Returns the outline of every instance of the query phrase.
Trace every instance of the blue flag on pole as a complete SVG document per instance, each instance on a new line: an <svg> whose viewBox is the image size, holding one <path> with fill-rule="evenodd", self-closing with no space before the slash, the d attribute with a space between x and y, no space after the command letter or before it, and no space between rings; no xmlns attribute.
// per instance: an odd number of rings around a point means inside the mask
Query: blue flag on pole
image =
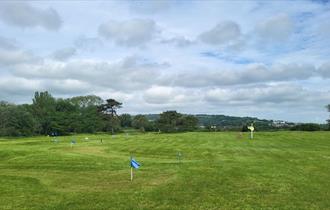
<svg viewBox="0 0 330 210"><path fill-rule="evenodd" d="M131 167L135 168L136 169L140 167L140 165L136 160L132 159L131 160Z"/></svg>

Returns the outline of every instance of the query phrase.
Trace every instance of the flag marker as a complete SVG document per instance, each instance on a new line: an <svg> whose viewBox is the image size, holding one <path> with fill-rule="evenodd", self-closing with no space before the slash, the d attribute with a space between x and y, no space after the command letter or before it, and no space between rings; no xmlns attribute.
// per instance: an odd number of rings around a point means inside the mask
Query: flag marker
<svg viewBox="0 0 330 210"><path fill-rule="evenodd" d="M131 157L130 164L131 172L130 170L131 174L131 178L130 176L131 179L129 180L133 181L133 168L136 169L138 169L140 167L140 163L139 163L134 159Z"/></svg>
<svg viewBox="0 0 330 210"><path fill-rule="evenodd" d="M75 140L71 140L71 143L70 144L72 148L75 143L76 145L76 141Z"/></svg>
<svg viewBox="0 0 330 210"><path fill-rule="evenodd" d="M250 131L250 139L253 139L253 133L254 131L253 122L250 127L249 125L248 128Z"/></svg>

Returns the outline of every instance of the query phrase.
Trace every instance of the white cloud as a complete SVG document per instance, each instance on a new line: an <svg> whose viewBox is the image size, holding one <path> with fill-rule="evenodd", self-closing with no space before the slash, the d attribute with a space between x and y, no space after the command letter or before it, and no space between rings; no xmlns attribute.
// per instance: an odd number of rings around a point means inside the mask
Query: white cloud
<svg viewBox="0 0 330 210"><path fill-rule="evenodd" d="M215 27L201 34L200 34L199 38L204 42L208 44L215 45L227 44L231 41L235 40L239 38L241 34L241 32L240 28L238 24L232 21L225 21L218 23Z"/></svg>
<svg viewBox="0 0 330 210"><path fill-rule="evenodd" d="M118 90L131 90L145 88L152 84L154 84L161 75L160 70L167 67L167 65L161 64L144 62L135 57L128 57L118 61L88 60L74 60L66 62L63 62L51 60L46 60L42 63L34 64L25 64L17 65L13 72L17 76L26 78L51 79L59 79L57 80L69 79L83 81L95 86L101 86Z"/></svg>
<svg viewBox="0 0 330 210"><path fill-rule="evenodd" d="M212 103L221 104L244 105L259 105L268 103L277 105L282 103L287 104L311 104L317 100L321 99L323 103L330 99L329 92L315 91L310 91L305 89L300 86L286 83L277 83L279 84L263 85L257 86L236 88L236 89L227 88L219 89L221 88L211 89L205 94L205 100L209 101Z"/></svg>
<svg viewBox="0 0 330 210"><path fill-rule="evenodd" d="M68 59L76 54L76 49L72 47L67 47L69 48L58 49L60 50L55 51L52 55L53 58L57 60L64 61Z"/></svg>
<svg viewBox="0 0 330 210"><path fill-rule="evenodd" d="M16 51L8 50L10 51L2 50L0 48L0 66L2 65L6 66L7 65L14 65L22 63L31 62L37 59L37 58L32 55L31 53L25 52L21 50L14 50Z"/></svg>
<svg viewBox="0 0 330 210"><path fill-rule="evenodd" d="M262 83L276 81L283 81L306 80L315 76L322 76L313 65L307 64L279 64L269 67L265 65L261 64L250 64L243 68L235 69L216 69L208 70L207 68L203 69L191 69L189 73L185 72L179 73L174 81L174 85L185 87L203 87L226 86L236 85L243 84Z"/></svg>
<svg viewBox="0 0 330 210"><path fill-rule="evenodd" d="M80 36L75 40L74 44L77 49L84 51L88 51L93 52L97 50L98 50L103 47L103 43L100 38Z"/></svg>
<svg viewBox="0 0 330 210"><path fill-rule="evenodd" d="M319 70L318 70L321 75L326 78L330 78L330 62L329 62L322 64L319 68Z"/></svg>
<svg viewBox="0 0 330 210"><path fill-rule="evenodd" d="M0 78L0 89L1 89L0 93L0 97L3 98L11 98L12 96L19 95L24 95L33 93L34 91L39 89L41 86L40 87L40 82L38 81L22 78L15 77L11 76L3 76L1 77ZM13 83L15 87L14 89L13 87Z"/></svg>
<svg viewBox="0 0 330 210"><path fill-rule="evenodd" d="M17 43L15 40L0 36L0 49L9 50L16 50L18 48Z"/></svg>
<svg viewBox="0 0 330 210"><path fill-rule="evenodd" d="M100 25L98 30L100 35L106 39L113 40L116 44L131 47L142 45L150 41L156 36L157 30L156 24L153 20L147 19L130 19L132 20L120 21L110 20L107 22Z"/></svg>
<svg viewBox="0 0 330 210"><path fill-rule="evenodd" d="M290 17L286 14L281 14L267 19L258 24L256 28L257 35L264 41L274 41L278 42L282 41L286 41L294 31L294 24Z"/></svg>
<svg viewBox="0 0 330 210"><path fill-rule="evenodd" d="M27 2L20 1L20 2L9 1L7 2L0 2L0 20L7 24L23 28L40 26L48 30L58 30L61 26L62 22L56 10L52 9L53 8L43 9L37 8L32 6Z"/></svg>
<svg viewBox="0 0 330 210"><path fill-rule="evenodd" d="M193 44L195 42L191 40L190 40L183 36L178 36L174 37L167 39L162 40L161 43L166 44L173 44L178 47L187 47Z"/></svg>
<svg viewBox="0 0 330 210"><path fill-rule="evenodd" d="M166 0L158 0L156 1L133 1L129 2L131 3L130 7L132 11L135 11L139 13L148 13L152 14L161 12L169 9L173 3L173 2Z"/></svg>
<svg viewBox="0 0 330 210"><path fill-rule="evenodd" d="M146 102L150 104L176 104L187 103L191 100L192 94L188 95L186 91L182 89L165 86L152 86L144 92L143 97Z"/></svg>

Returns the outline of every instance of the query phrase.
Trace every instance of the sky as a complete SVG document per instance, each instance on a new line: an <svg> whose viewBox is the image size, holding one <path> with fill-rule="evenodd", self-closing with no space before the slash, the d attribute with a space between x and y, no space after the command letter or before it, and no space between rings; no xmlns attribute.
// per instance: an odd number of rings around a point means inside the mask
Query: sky
<svg viewBox="0 0 330 210"><path fill-rule="evenodd" d="M168 110L176 110L183 113L198 114L221 114L235 116L247 116L296 122L311 122L324 123L329 116L325 107L330 101L330 2L326 0L296 1L215 1L164 0L148 1L7 1L1 0L0 5L0 100L16 103L31 103L35 91L49 91L53 96L64 98L81 95L98 95L104 99L113 98L123 103L120 113L157 113Z"/></svg>

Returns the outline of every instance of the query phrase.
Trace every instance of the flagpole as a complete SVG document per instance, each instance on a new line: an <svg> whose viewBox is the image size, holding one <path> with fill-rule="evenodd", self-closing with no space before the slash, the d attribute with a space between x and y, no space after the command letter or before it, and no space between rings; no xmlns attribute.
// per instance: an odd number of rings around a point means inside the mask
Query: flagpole
<svg viewBox="0 0 330 210"><path fill-rule="evenodd" d="M133 167L131 167L131 181L133 181Z"/></svg>

